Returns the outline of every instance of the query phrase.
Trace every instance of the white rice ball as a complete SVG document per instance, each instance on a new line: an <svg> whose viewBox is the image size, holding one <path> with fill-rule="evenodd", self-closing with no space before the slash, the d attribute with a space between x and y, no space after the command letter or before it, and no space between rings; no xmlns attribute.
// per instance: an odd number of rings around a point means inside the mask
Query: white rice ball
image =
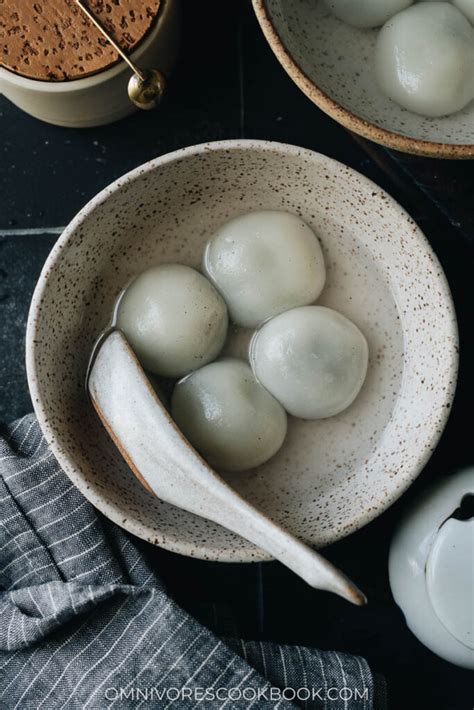
<svg viewBox="0 0 474 710"><path fill-rule="evenodd" d="M415 5L392 18L380 31L375 49L375 65L377 80L382 91L391 99L406 109L428 117L441 117L459 111L474 98L474 30L461 12L449 3L427 2Z"/></svg>
<svg viewBox="0 0 474 710"><path fill-rule="evenodd" d="M144 368L156 374L169 377L180 377L216 358L222 349L226 336L228 321L227 310L223 299L209 281L201 274L192 268L178 264L165 264L147 269L130 284L119 301L116 317L116 324L124 333Z"/></svg>
<svg viewBox="0 0 474 710"><path fill-rule="evenodd" d="M365 380L368 364L368 347L366 339L352 321L334 310L320 306L309 306L291 310L276 317L262 326L253 337L250 348L250 359L253 370L258 380L282 405L289 414L305 419L314 419L330 417L346 409L356 398Z"/></svg>
<svg viewBox="0 0 474 710"><path fill-rule="evenodd" d="M271 317L288 309L314 302L321 292L325 282L325 264L320 244L312 229L298 216L282 211L259 211L234 218L219 228L210 241L206 249L203 265L204 271L222 295L227 304L231 319L239 326L254 327Z"/></svg>
<svg viewBox="0 0 474 710"><path fill-rule="evenodd" d="M240 471L253 468L267 461L279 450L286 436L287 420L285 411L272 395L257 382L248 364L241 360L233 359L224 359L205 366L178 382L173 393L171 403L172 416L183 433L200 454L216 469L227 471Z"/></svg>

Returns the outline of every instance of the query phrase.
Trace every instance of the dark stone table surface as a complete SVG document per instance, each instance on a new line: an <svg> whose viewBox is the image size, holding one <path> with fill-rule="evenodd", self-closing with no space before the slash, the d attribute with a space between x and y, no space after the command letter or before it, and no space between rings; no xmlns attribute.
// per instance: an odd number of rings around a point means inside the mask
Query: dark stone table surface
<svg viewBox="0 0 474 710"><path fill-rule="evenodd" d="M111 126L80 130L58 128L34 120L0 97L0 419L6 421L31 411L24 366L24 338L27 314L33 288L48 253L63 228L85 202L114 179L148 159L184 146L211 140L240 137L269 139L303 146L324 153L359 170L393 195L420 225L441 260L451 287L459 320L461 347L461 366L458 388L451 416L437 450L412 488L390 510L359 532L325 550L325 554L344 569L367 593L371 603L359 610L330 595L313 591L278 563L239 565L200 562L148 547L157 567L181 604L213 628L258 639L270 639L362 654L388 680L390 708L472 709L474 702L473 675L436 657L412 636L390 594L387 571L387 554L392 531L406 503L433 478L473 462L472 431L473 364L473 304L474 163L425 159L397 154L348 133L319 110L295 87L268 48L248 2L241 0L184 0L184 32L181 56L166 104L157 113L137 114Z"/></svg>

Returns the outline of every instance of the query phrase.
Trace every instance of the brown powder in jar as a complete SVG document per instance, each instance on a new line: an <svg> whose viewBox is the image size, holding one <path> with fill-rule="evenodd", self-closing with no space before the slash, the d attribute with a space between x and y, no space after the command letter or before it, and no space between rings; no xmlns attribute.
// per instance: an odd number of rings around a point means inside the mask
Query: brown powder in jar
<svg viewBox="0 0 474 710"><path fill-rule="evenodd" d="M0 63L3 67L23 76L38 80L59 81L78 79L103 70L114 64L120 57L96 27L92 24L73 0L0 0ZM120 47L129 52L137 46L150 29L158 12L160 0L86 0L85 4L110 33Z"/></svg>

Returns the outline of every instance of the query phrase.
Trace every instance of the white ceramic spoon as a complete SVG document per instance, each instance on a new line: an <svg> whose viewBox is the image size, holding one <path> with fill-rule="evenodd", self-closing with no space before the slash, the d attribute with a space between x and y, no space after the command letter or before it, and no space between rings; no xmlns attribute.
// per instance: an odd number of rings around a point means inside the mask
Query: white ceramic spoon
<svg viewBox="0 0 474 710"><path fill-rule="evenodd" d="M341 572L319 554L274 523L240 496L218 476L182 435L156 394L123 334L117 330L111 330L100 340L94 352L87 378L87 387L94 406L106 429L133 472L148 491L162 500L217 523L244 537L273 556L293 571L313 587L333 592L355 604L362 605L366 600L364 594Z"/></svg>

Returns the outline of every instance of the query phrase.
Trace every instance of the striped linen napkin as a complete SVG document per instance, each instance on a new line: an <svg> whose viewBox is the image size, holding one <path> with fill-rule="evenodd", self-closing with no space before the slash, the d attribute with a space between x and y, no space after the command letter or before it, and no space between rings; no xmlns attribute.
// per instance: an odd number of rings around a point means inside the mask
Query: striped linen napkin
<svg viewBox="0 0 474 710"><path fill-rule="evenodd" d="M49 450L34 416L29 415L3 430L0 439L0 707L10 709L103 708L215 709L324 708L331 710L368 710L385 707L384 686L376 682L364 658L333 652L321 652L309 648L219 638L174 603L131 536L97 512L67 478Z"/></svg>

